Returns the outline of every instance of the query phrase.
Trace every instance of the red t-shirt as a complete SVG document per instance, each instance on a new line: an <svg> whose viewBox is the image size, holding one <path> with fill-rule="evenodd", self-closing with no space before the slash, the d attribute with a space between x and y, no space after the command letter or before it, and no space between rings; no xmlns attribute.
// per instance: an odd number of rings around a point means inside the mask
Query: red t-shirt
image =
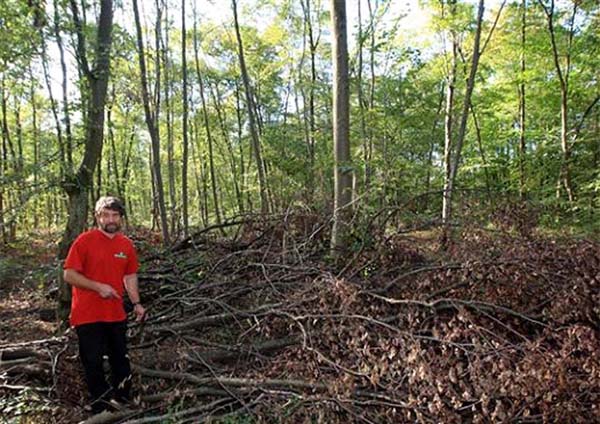
<svg viewBox="0 0 600 424"><path fill-rule="evenodd" d="M135 249L131 240L118 232L112 239L98 229L93 229L82 234L75 240L70 249L64 265L64 269L72 269L80 273L89 279L112 286L121 298L103 299L96 291L72 286L72 299L70 321L72 326L96 322L116 322L126 320L126 314L123 307L122 299L124 292L124 284L123 277L137 272L139 266Z"/></svg>

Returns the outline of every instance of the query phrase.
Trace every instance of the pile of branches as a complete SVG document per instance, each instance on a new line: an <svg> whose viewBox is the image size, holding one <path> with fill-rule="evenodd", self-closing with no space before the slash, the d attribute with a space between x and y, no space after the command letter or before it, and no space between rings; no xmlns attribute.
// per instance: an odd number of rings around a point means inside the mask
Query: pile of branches
<svg viewBox="0 0 600 424"><path fill-rule="evenodd" d="M436 231L369 232L368 237L359 237L342 262L328 256L329 221L318 215L291 214L282 216L228 223L200 231L163 253L151 255L137 240L147 259L141 276L142 296L149 312L147 322L130 325L130 354L135 372L136 400L130 408L90 418L87 422L197 422L204 419L301 422L596 422L600 417L600 244L590 240L552 239L532 232L492 231L479 228L461 228L442 252ZM85 395L73 337L69 335L43 344L46 355L28 345L46 364L47 375L36 378L50 386L47 395L74 410L82 405ZM21 369L18 384L30 384Z"/></svg>

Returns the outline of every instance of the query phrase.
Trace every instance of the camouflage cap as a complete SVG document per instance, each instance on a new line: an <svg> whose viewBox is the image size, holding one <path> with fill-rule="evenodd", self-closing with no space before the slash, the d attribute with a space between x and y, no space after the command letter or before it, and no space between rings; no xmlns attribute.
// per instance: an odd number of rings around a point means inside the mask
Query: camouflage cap
<svg viewBox="0 0 600 424"><path fill-rule="evenodd" d="M125 208L123 202L119 198L112 196L103 196L98 199L95 206L95 213L97 214L104 209L107 209L119 212L121 216L125 216Z"/></svg>

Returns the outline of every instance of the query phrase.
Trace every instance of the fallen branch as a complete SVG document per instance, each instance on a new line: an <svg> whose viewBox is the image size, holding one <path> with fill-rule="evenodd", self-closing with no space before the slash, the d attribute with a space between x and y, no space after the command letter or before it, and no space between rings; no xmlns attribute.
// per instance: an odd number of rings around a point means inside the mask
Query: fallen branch
<svg viewBox="0 0 600 424"><path fill-rule="evenodd" d="M547 324L506 307L486 302L474 301L467 301L459 299L445 298L437 300L433 302L428 302L411 299L397 299L385 297L370 293L371 296L391 304L402 304L428 308L439 311L445 309L456 309L458 305L475 310L490 312L500 312L523 320L543 327L547 327Z"/></svg>
<svg viewBox="0 0 600 424"><path fill-rule="evenodd" d="M131 367L141 375L174 380L185 381L198 385L203 385L207 386L216 385L222 385L236 387L253 387L257 388L278 387L283 387L310 390L327 390L328 385L321 383L313 383L300 380L266 379L261 380L257 379L222 377L199 377L193 374L184 372L177 372L149 369L135 364Z"/></svg>

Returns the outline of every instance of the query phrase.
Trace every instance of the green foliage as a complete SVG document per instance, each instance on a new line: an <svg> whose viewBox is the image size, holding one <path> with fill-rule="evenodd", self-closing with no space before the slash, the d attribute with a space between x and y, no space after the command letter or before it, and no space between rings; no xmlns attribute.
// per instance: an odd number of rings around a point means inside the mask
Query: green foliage
<svg viewBox="0 0 600 424"><path fill-rule="evenodd" d="M570 50L568 34L572 3L556 4L555 33L561 68L566 69L566 53L570 55L568 130L576 202L567 205L564 195L556 200L556 186L563 158L560 143L560 85L552 54L552 45L544 12L537 2L527 2L525 45L521 40L521 2L508 2L483 52L472 98L473 113L469 118L457 184L463 190L484 189L488 196L513 196L523 189L529 200L550 205L545 223L558 222L593 230L594 212L598 205L600 149L598 145L600 102L595 103L600 66L598 5L592 1L579 2ZM349 22L350 64L352 168L362 209L372 211L399 204L424 192L440 191L443 183L444 126L450 38L453 32L461 45L455 92L454 122L460 110L470 58L475 18L475 5L458 0L452 14L449 2L422 1L423 16L430 18L415 40L404 30L406 10L390 1L373 4L373 23L366 7L363 11L363 40L357 40L357 23ZM158 116L163 171L171 220L177 231L181 207L183 102L189 102L191 147L189 172L190 216L193 225L208 225L216 219L209 159L208 132L212 137L216 196L223 216L231 216L258 208L259 186L249 130L245 94L240 77L238 53L229 9L218 16L198 14L199 63L195 62L192 13L187 16L189 97L182 99L182 63L177 4L169 4L169 24L163 9L158 53L155 40L156 5L149 5L144 18L149 81ZM65 109L71 120L73 163L81 161L85 99L80 93L84 79L69 53L76 41L69 3L60 0L57 16L47 1L42 15L38 9L44 3L8 1L0 4L0 60L7 110L2 156L3 217L20 231L28 232L35 226L62 226L68 209L59 187L71 171L65 160L67 134ZM242 4L239 16L272 206L279 211L296 204L329 210L332 198L333 170L331 106L331 54L329 13L324 2L311 2L315 79L312 83L312 65L305 12L300 2L259 1ZM130 10L117 1L105 135L101 167L96 172L94 194L111 193L126 197L134 224L150 225L154 222L150 146L141 98L138 60ZM55 23L67 50L67 105L62 105L62 73L56 52ZM524 83L526 96L525 151L520 154L519 85ZM436 215L441 199L432 195L415 213ZM498 9L490 5L486 10L483 39L491 32ZM40 56L42 37L47 49L51 102ZM89 7L84 31L87 41L95 36L94 9ZM198 72L203 82L208 130L205 126ZM358 79L358 48L362 45L362 71ZM525 71L521 72L521 55L525 61Z"/></svg>

